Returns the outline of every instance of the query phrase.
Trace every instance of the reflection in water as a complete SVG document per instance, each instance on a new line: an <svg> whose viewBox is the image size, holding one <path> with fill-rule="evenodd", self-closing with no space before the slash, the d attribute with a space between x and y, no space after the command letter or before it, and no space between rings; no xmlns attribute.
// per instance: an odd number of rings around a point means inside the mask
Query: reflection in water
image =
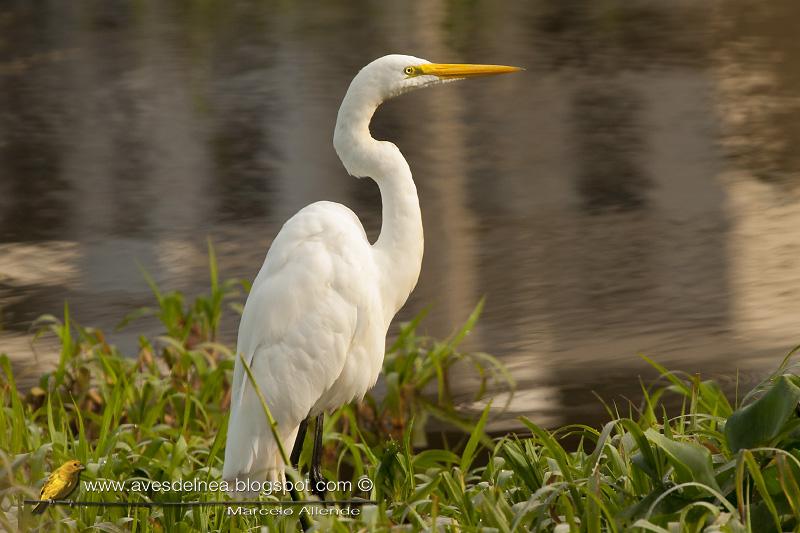
<svg viewBox="0 0 800 533"><path fill-rule="evenodd" d="M35 90L47 81L38 76L23 77L15 76L0 76L0 106L9 112L0 114L0 130L2 134L2 144L0 148L0 164L3 170L0 192L4 198L0 215L0 227L12 232L25 240L36 240L57 236L58 228L69 215L65 193L69 194L69 184L64 181L60 172L62 153L56 145L57 141L52 120L53 103L48 95Z"/></svg>
<svg viewBox="0 0 800 533"><path fill-rule="evenodd" d="M585 211L596 212L615 208L624 209L646 209L645 189L649 185L637 160L643 150L642 132L635 121L642 114L636 94L623 84L597 86L588 85L576 92L573 106L575 129L573 136L577 145L575 151L579 164L577 189Z"/></svg>
<svg viewBox="0 0 800 533"><path fill-rule="evenodd" d="M80 322L110 329L128 311L151 301L137 262L167 286L197 295L206 286L205 237L215 240L224 276L252 278L281 223L304 205L322 199L344 202L358 213L372 239L380 228L379 196L372 181L347 178L330 144L337 107L354 72L370 59L394 50L442 61L498 62L528 66L523 75L414 94L386 104L374 121L373 133L396 143L410 161L421 196L427 244L421 280L403 317L432 303L428 331L439 336L450 334L483 294L488 304L470 346L502 356L524 390L512 403L512 415L527 414L551 424L603 416L592 390L607 398L639 395L637 376L647 370L635 355L642 351L686 370L755 377L797 340L799 272L793 265L800 249L799 155L800 51L793 24L800 8L793 0L700 3L627 1L593 2L544 0L532 3L444 0L385 5L296 2L148 2L2 6L0 19L0 348L35 375L28 344L30 322L43 313L58 312L66 298ZM130 349L139 333L158 331L147 321L114 337ZM467 406L473 382L466 371L460 382ZM226 340L234 338L234 318L224 325Z"/></svg>
<svg viewBox="0 0 800 533"><path fill-rule="evenodd" d="M800 252L800 211L797 207L800 195L800 157L796 148L800 139L800 92L800 67L796 59L800 53L794 21L800 14L800 5L794 2L777 5L746 2L750 15L715 19L714 23L724 37L723 44L715 52L714 75L717 94L716 104L722 131L722 142L731 163L722 175L728 191L727 209L736 216L728 235L732 290L731 317L736 333L749 340L765 344L782 343L783 332L797 331L797 304L800 299L800 272L793 258Z"/></svg>
<svg viewBox="0 0 800 533"><path fill-rule="evenodd" d="M706 33L703 24L711 8L709 4L687 0L672 2L653 2L617 0L587 3L580 0L546 0L534 3L539 7L531 7L526 14L533 32L531 42L551 68L576 67L595 74L607 73L624 69L643 69L702 64L706 53Z"/></svg>
<svg viewBox="0 0 800 533"><path fill-rule="evenodd" d="M800 174L800 153L797 149L797 141L800 136L800 123L797 119L800 112L800 66L797 59L800 54L796 22L800 16L800 4L795 2L763 3L749 0L736 17L715 17L714 23L722 37L722 44L715 52L714 70L719 97L716 103L725 132L723 139L727 154L734 160L736 170L745 172L760 180L782 185L796 193Z"/></svg>

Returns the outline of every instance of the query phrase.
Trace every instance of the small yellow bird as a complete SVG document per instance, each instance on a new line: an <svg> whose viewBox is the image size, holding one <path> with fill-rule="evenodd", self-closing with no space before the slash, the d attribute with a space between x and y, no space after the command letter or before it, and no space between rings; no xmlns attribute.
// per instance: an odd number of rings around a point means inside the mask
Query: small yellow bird
<svg viewBox="0 0 800 533"><path fill-rule="evenodd" d="M79 460L71 460L64 463L50 474L43 485L40 493L39 500L47 500L64 499L75 489L79 482L80 472L86 468ZM50 503L44 501L37 504L33 510L33 514L39 514L43 513Z"/></svg>

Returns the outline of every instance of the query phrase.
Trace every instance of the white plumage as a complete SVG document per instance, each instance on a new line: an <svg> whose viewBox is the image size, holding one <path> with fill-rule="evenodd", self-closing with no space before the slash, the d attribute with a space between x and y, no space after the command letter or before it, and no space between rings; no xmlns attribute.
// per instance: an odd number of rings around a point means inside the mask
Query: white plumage
<svg viewBox="0 0 800 533"><path fill-rule="evenodd" d="M247 361L277 423L279 435L286 451L292 449L301 421L362 397L375 383L381 370L388 326L417 283L423 254L423 229L416 189L407 162L393 143L372 139L368 125L380 102L409 90L467 76L513 72L516 68L479 65L437 65L413 56L391 55L377 59L362 69L352 81L338 113L333 145L349 174L359 177L372 177L380 188L383 206L383 220L379 239L371 246L358 218L348 207L330 202L318 202L306 207L286 222L274 240L247 299L239 329L237 351ZM224 480L280 480L285 467L255 391L237 357L232 386L231 407L223 473Z"/></svg>

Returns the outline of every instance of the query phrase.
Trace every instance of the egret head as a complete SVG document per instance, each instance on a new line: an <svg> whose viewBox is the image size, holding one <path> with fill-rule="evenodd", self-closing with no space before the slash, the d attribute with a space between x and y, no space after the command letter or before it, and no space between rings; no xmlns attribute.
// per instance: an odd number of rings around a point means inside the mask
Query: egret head
<svg viewBox="0 0 800 533"><path fill-rule="evenodd" d="M459 64L440 64L412 56L395 54L381 57L368 64L356 76L351 86L351 90L358 90L365 99L376 100L376 104L414 89L472 77L495 75L520 71L519 67L497 65Z"/></svg>
<svg viewBox="0 0 800 533"><path fill-rule="evenodd" d="M406 55L388 55L375 60L360 70L352 81L339 110L334 136L334 147L348 172L355 177L371 176L376 179L385 169L378 168L382 160L388 161L387 157L375 157L369 148L374 140L369 134L369 124L375 110L383 101L414 89L467 78L515 72L522 69L517 67L494 65L460 64L436 64L420 58ZM384 149L393 150L402 160L402 156L392 143L378 144Z"/></svg>

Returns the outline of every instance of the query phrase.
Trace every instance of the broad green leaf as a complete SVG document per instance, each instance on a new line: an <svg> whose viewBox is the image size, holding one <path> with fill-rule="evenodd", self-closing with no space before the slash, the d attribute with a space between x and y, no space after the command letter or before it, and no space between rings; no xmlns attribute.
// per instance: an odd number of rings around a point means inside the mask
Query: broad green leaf
<svg viewBox="0 0 800 533"><path fill-rule="evenodd" d="M800 389L793 380L794 376L783 375L778 378L765 394L757 400L733 413L727 420L724 431L729 447L734 453L745 448L751 448L768 444L770 440L778 435L786 422L794 413L800 399Z"/></svg>
<svg viewBox="0 0 800 533"><path fill-rule="evenodd" d="M653 450L644 433L636 423L629 419L620 419L619 422L625 429L628 433L627 434L635 443L638 448L639 454L632 454L632 460L636 466L641 469L655 481L659 483L661 476L659 463Z"/></svg>
<svg viewBox="0 0 800 533"><path fill-rule="evenodd" d="M720 490L715 478L710 451L701 445L689 442L682 442L669 439L652 429L648 429L644 432L647 438L664 452L669 462L675 470L678 483L694 481L705 485L719 492Z"/></svg>

